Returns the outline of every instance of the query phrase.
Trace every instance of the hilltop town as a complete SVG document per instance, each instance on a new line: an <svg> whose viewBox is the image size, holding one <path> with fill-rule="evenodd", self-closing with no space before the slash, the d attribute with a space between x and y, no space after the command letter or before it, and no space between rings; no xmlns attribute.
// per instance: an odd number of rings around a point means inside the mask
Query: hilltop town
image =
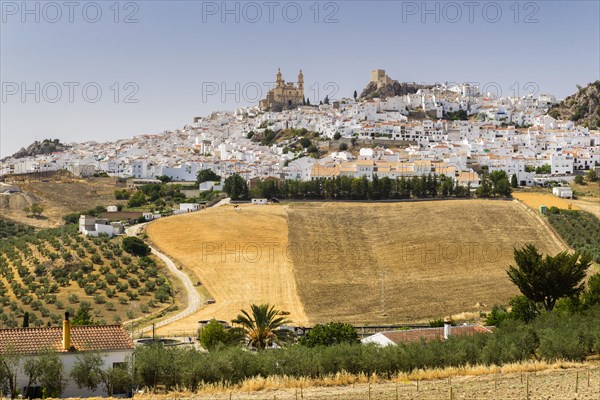
<svg viewBox="0 0 600 400"><path fill-rule="evenodd" d="M180 129L103 143L95 142L73 143L57 152L5 159L1 166L0 175L39 172L66 169L82 177L104 172L112 176L145 179L165 176L174 181L195 181L198 170L209 169L224 177L237 173L248 179L256 177L307 180L340 176L393 178L433 173L454 178L458 183L477 188L481 171L504 171L510 176L515 175L520 186L532 186L550 180L570 181L574 172L600 166L600 133L569 120L556 120L547 111L560 102L552 95L513 97L495 97L470 84L411 86L411 90L388 77L384 70L373 70L367 88L370 94L357 98L326 99L318 105L308 105L304 97L304 77L300 70L297 85L285 82L278 70L276 85L258 106L241 107L232 112L214 112L202 117L194 117L192 123ZM402 87L410 94L395 95L394 87Z"/></svg>

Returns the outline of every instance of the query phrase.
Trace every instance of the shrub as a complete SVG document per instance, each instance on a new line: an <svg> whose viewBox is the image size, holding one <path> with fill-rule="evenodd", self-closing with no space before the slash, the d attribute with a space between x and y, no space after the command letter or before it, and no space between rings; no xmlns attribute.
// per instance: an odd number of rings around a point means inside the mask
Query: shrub
<svg viewBox="0 0 600 400"><path fill-rule="evenodd" d="M208 324L201 329L199 338L201 344L205 349L209 350L213 350L219 345L223 345L227 343L228 336L226 331L222 324L214 319L212 319Z"/></svg>
<svg viewBox="0 0 600 400"><path fill-rule="evenodd" d="M317 324L305 335L301 338L300 343L306 346L312 347L317 346L329 346L341 343L358 343L358 335L355 329L352 325L345 323L340 323L333 322L325 324Z"/></svg>
<svg viewBox="0 0 600 400"><path fill-rule="evenodd" d="M150 255L151 251L150 247L145 244L142 240L136 237L127 237L123 239L122 246L126 252L136 256L141 256L139 257Z"/></svg>

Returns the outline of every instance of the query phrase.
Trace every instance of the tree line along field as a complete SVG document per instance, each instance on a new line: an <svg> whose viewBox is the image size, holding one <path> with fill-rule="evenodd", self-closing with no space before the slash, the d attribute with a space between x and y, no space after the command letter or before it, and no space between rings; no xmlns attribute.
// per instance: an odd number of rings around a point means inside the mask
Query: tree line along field
<svg viewBox="0 0 600 400"><path fill-rule="evenodd" d="M76 224L55 228L34 230L13 222L0 219L0 308L0 327L16 327L22 325L25 312L29 315L30 326L56 325L61 323L63 311L69 311L73 314L82 305L91 307L95 321L102 323L116 323L156 312L171 302L171 290L169 281L162 273L162 268L153 257L136 257L123 251L120 238L100 237L96 238L79 235Z"/></svg>
<svg viewBox="0 0 600 400"><path fill-rule="evenodd" d="M316 202L261 206L240 206L239 212L228 206L156 221L149 225L147 231L152 242L183 265L185 270L201 282L216 301L190 317L187 325L172 325L172 329L183 329L204 318L233 319L247 304L266 302L277 305L279 309L292 312L290 317L296 324L340 321L355 324L387 324L409 322L422 322L466 312L476 315L486 307L505 303L518 291L506 276L506 270L513 261L513 246L534 242L543 253L554 254L564 249L553 233L541 220L514 201L472 200L445 200L439 201L387 203Z"/></svg>

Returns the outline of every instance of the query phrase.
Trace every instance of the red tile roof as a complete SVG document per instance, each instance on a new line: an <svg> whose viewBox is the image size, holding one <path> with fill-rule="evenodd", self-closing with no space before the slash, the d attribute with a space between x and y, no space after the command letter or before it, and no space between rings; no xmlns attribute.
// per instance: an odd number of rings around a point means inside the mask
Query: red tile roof
<svg viewBox="0 0 600 400"><path fill-rule="evenodd" d="M414 329L402 331L384 332L382 334L391 341L397 344L402 343L417 342L423 340L427 341L438 340L444 340L444 327L437 327L435 328L430 328ZM490 329L478 325L470 326L452 326L450 332L450 336L472 336L476 333L491 333Z"/></svg>
<svg viewBox="0 0 600 400"><path fill-rule="evenodd" d="M68 351L63 349L62 342L63 332L62 327L41 327L37 328L26 328L0 329L0 354L10 350L22 354L34 354L44 350L53 350L63 353ZM71 351L96 350L106 351L115 350L134 350L134 345L129 335L121 325L92 325L88 326L71 326Z"/></svg>

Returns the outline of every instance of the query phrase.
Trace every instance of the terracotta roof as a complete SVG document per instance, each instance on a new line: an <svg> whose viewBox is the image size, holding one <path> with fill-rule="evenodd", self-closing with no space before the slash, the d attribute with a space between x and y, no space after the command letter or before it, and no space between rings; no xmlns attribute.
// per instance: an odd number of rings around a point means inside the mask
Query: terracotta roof
<svg viewBox="0 0 600 400"><path fill-rule="evenodd" d="M24 328L0 329L0 354L9 349L20 354L32 354L48 349L63 353L68 352L62 348L62 327L40 327L38 328ZM71 351L94 350L130 350L134 349L134 345L129 335L121 325L91 325L87 326L71 326Z"/></svg>
<svg viewBox="0 0 600 400"><path fill-rule="evenodd" d="M407 330L403 331L383 332L382 334L387 338L396 344L400 343L417 342L423 340L429 341L434 340L444 340L444 327L437 327L435 328L427 328ZM484 327L477 325L470 326L452 326L450 332L451 336L472 336L476 333L490 333L491 331Z"/></svg>

